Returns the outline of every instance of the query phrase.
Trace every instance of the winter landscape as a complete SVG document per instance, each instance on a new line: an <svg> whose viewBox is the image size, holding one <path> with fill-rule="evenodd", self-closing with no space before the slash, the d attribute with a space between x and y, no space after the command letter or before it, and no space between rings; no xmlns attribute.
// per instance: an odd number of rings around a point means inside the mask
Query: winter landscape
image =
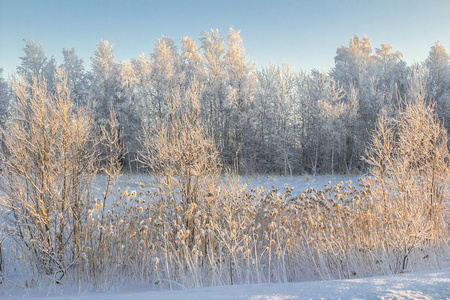
<svg viewBox="0 0 450 300"><path fill-rule="evenodd" d="M450 11L447 1L428 3L406 1L369 3L318 1L314 4L301 1L229 2L230 7L222 8L218 2L184 1L81 1L77 4L46 0L41 2L0 0L0 299L424 299L450 299L450 140L450 57L444 45L450 43L445 11ZM315 17L322 16L329 27L321 33L331 37L332 20L336 20L338 36L345 33L328 58L334 62L325 69L302 69L301 55L288 56L296 67L285 61L261 63L265 54L256 48L254 33L265 32L269 43L283 36L270 31L277 26L294 36ZM375 19L399 20L396 10L411 14L402 21L410 27L439 23L422 36L417 29L413 44L399 51L393 45L354 33L363 30L396 44L392 32L402 33L398 43L407 43L409 35L400 25L391 31L370 29L387 26L360 17L335 19L334 10L346 16L367 13ZM156 22L157 37L140 50L137 35ZM438 37L426 45L425 56L406 59L406 53L427 42L429 37ZM273 12L278 23L267 28L263 19ZM244 46L247 27L250 44L259 60ZM304 46L285 40L281 43L301 51ZM51 14L61 24L60 30L48 21ZM14 18L18 22L11 32L4 30ZM46 53L46 40L52 49L59 46L58 53ZM92 47L89 54L76 52L77 47ZM411 16L425 16L420 21L408 23ZM281 47L272 55L282 55L289 49ZM187 24L206 27L194 32ZM218 25L209 25L209 15ZM313 56L320 68L323 61ZM168 32L182 37L170 38Z"/></svg>

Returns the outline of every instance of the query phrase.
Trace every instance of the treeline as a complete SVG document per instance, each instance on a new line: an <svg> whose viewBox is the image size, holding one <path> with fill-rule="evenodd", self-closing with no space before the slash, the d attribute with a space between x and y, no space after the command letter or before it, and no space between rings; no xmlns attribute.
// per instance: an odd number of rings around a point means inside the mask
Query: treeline
<svg viewBox="0 0 450 300"><path fill-rule="evenodd" d="M80 106L91 106L95 125L99 128L109 121L111 107L115 112L118 137L123 148L122 161L125 171L138 172L142 166L137 155L142 149L142 132L154 132L158 124L170 117L169 104L174 93L183 93L195 82L199 90L200 115L208 134L220 151L221 160L225 166L237 167L241 173L269 173L285 175L307 173L345 173L365 170L363 155L381 111L390 117L395 115L409 95L419 93L435 107L447 130L449 125L450 77L449 55L439 42L432 46L426 62L409 66L402 60L402 54L384 43L374 51L369 38L355 35L347 45L337 48L334 67L327 73L314 70L307 72L290 70L288 63L265 66L258 70L247 56L239 32L231 28L225 39L218 31L202 32L199 45L188 37L181 37L179 49L173 40L167 37L158 39L149 57L142 53L138 58L118 63L114 56L113 46L106 41L101 40L90 62L90 70L85 69L84 61L72 50L63 49L63 61L59 65L53 57L47 57L41 44L28 39L17 71L26 77L31 87L33 78L40 75L46 80L48 92L52 92L55 87L53 80L56 67L62 67L66 70L71 97ZM1 125L5 126L17 99L10 93L11 88L0 73L0 105Z"/></svg>

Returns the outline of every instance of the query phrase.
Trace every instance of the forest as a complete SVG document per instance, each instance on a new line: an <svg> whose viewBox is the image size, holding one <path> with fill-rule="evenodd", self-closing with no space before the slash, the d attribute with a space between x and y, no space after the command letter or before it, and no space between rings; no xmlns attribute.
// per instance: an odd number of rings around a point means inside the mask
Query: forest
<svg viewBox="0 0 450 300"><path fill-rule="evenodd" d="M246 54L239 32L231 27L225 39L217 30L201 33L200 45L186 36L180 39L180 49L168 36L158 39L152 52L127 61L116 63L112 44L101 39L87 69L75 51L63 49L62 64L46 56L43 45L27 39L17 74L8 81L0 76L1 160L0 278L21 288L52 284L75 286L85 284L105 288L136 282L173 289L223 285L341 279L399 273L440 267L449 250L449 163L448 136L450 89L450 58L439 41L433 45L425 62L407 66L400 52L385 44L373 50L369 38L355 35L348 44L337 48L334 68L328 72L291 70L288 63L274 64L257 69ZM239 183L239 175L272 174L279 176L333 174L369 174L358 181L327 185L322 189L308 189L296 196L291 189L249 188ZM139 183L139 189L133 190L119 184L122 175L148 174L148 180Z"/></svg>
<svg viewBox="0 0 450 300"><path fill-rule="evenodd" d="M419 79L424 85L424 97L428 103L433 104L447 130L449 122L450 72L449 57L443 45L438 42L433 45L425 62L409 66L401 59L403 54L384 43L374 51L369 38L355 35L346 46L337 47L334 67L328 73L315 70L297 71L290 69L288 63L274 64L257 69L245 52L240 32L231 28L225 39L215 30L201 33L200 45L188 37L181 37L179 49L171 38L165 37L158 39L152 52L148 55L143 53L137 58L121 62L115 62L113 46L106 41L99 42L86 71L85 64L76 54L74 49L62 51L63 61L59 65L53 57L47 57L41 44L26 39L21 64L16 71L24 75L31 84L33 76L42 76L46 81L48 91L54 90L53 75L56 67L63 67L66 71L71 97L78 106L90 106L97 127L106 123L111 107L115 112L120 141L124 149L122 161L127 172L139 172L138 153L140 149L139 136L143 128L150 129L168 116L168 100L173 89L186 90L194 79L199 84L201 119L219 151L221 160L228 167L238 167L241 174L272 174L285 175L306 174L357 173L366 171L367 167L362 158L378 117L382 111L393 117L402 100L406 100ZM0 99L1 125L6 125L14 100L14 94L4 78L0 77Z"/></svg>

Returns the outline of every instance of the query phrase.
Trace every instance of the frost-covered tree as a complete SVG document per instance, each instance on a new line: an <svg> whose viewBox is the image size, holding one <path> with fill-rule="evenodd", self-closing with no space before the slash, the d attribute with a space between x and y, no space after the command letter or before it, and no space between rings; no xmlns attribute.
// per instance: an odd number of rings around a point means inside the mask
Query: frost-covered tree
<svg viewBox="0 0 450 300"><path fill-rule="evenodd" d="M407 72L406 63L402 60L403 54L398 51L394 51L393 45L385 44L381 44L381 48L376 48L376 54L377 76L380 77L378 89L384 93L384 98L394 98L397 96L404 97L406 88ZM385 105L388 105L391 100L385 99Z"/></svg>
<svg viewBox="0 0 450 300"><path fill-rule="evenodd" d="M86 74L84 66L83 61L75 52L74 47L70 50L62 49L63 59L63 63L61 66L66 70L67 74L68 85L71 90L71 94L74 100L75 101L81 104L86 102L86 97L89 91L89 83Z"/></svg>
<svg viewBox="0 0 450 300"><path fill-rule="evenodd" d="M27 39L29 40L25 40L25 46L22 50L24 51L24 56L20 57L21 65L17 69L19 72L25 74L31 83L32 76L38 76L43 74L46 65L48 60L45 54L42 43L36 44L34 40Z"/></svg>
<svg viewBox="0 0 450 300"><path fill-rule="evenodd" d="M201 55L201 50L197 46L194 40L187 37L181 37L181 41L182 45L181 49L182 51L181 57L182 71L184 73L185 81L185 85L188 87L192 80L197 80L200 82L204 82L205 78L205 71L203 63L203 59Z"/></svg>
<svg viewBox="0 0 450 300"><path fill-rule="evenodd" d="M115 97L116 97L117 79L117 69L113 52L113 45L111 45L106 41L100 40L95 51L94 57L91 57L91 65L94 76L93 80L95 100L94 108L95 116L95 120L97 124L102 125L106 124L108 117L108 113L111 107L114 107Z"/></svg>
<svg viewBox="0 0 450 300"><path fill-rule="evenodd" d="M9 110L10 106L10 101L11 93L9 85L3 76L3 70L4 69L0 68L0 128L4 128L10 116Z"/></svg>
<svg viewBox="0 0 450 300"><path fill-rule="evenodd" d="M139 116L140 116L142 124L145 128L149 128L154 120L152 117L152 113L154 110L152 99L153 92L151 76L152 74L152 61L146 57L144 53L141 53L138 59L134 59L129 63L123 62L121 72L122 81L125 85L132 89L135 105L140 108Z"/></svg>
<svg viewBox="0 0 450 300"><path fill-rule="evenodd" d="M47 87L49 91L53 92L55 88L54 75L57 71L58 65L56 59L52 56L51 56L44 68L43 73L43 77L46 79L47 83Z"/></svg>
<svg viewBox="0 0 450 300"><path fill-rule="evenodd" d="M437 110L440 117L443 118L446 128L449 128L450 116L450 92L449 88L450 84L450 57L443 45L438 41L432 46L428 57L425 62L425 64L429 71L430 78L428 81L426 92L428 97L437 103Z"/></svg>
<svg viewBox="0 0 450 300"><path fill-rule="evenodd" d="M372 54L372 47L370 41L370 39L365 36L361 39L358 35L355 34L354 38L350 39L349 46L341 46L337 49L335 59L335 67L333 68L331 73L334 78L339 81L347 87L352 85L358 88L363 77L370 73L373 67L375 60L374 56Z"/></svg>
<svg viewBox="0 0 450 300"><path fill-rule="evenodd" d="M322 86L323 96L318 100L319 118L322 119L320 132L321 136L320 140L325 145L322 156L324 160L330 161L324 164L329 166L328 170L333 174L335 169L335 165L339 158L339 154L342 153L342 147L345 140L345 136L343 132L344 126L344 120L343 115L350 112L346 111L345 103L343 103L344 91L334 80L326 80L326 76L322 75L325 79Z"/></svg>
<svg viewBox="0 0 450 300"><path fill-rule="evenodd" d="M101 40L91 61L92 72L85 72L82 61L73 50L63 50L63 65L68 73L68 80L73 98L81 105L86 98L95 103L94 117L97 125L106 124L110 108L114 108L120 139L128 154L123 161L135 170L139 165L131 166L138 148L136 132L142 127L150 130L167 117L169 99L173 90L188 88L194 80L203 86L200 100L201 115L206 129L220 151L224 164L230 166L239 166L241 172L271 172L285 174L300 172L352 172L365 167L360 158L369 140L367 133L372 130L381 111L392 117L398 105L398 99L408 99L410 74L409 70L418 70L425 66L429 71L420 73L427 85L425 92L427 101L436 102L438 113L447 127L450 122L449 57L442 45L438 42L432 47L428 59L421 65L407 67L401 53L388 44L383 44L374 50L369 38L355 35L348 44L337 49L334 68L327 74L315 71L307 72L293 72L283 63L279 66L271 65L258 70L246 55L240 32L230 27L227 37L222 37L217 30L201 33L199 48L193 39L186 37L180 38L180 49L168 36L158 39L149 58L142 54L138 58L118 64L114 62L113 47L107 42ZM47 59L42 46L28 40L24 49L25 56L21 57L22 63L17 69L26 75L31 86L33 73L46 77L49 92L53 89L52 79L56 64L53 58Z"/></svg>
<svg viewBox="0 0 450 300"><path fill-rule="evenodd" d="M450 70L450 57L445 48L438 40L433 47L432 46L428 57L426 61L426 65L429 69L434 80L436 84L447 79L448 74Z"/></svg>
<svg viewBox="0 0 450 300"><path fill-rule="evenodd" d="M393 49L394 49L392 45L386 44L381 44L381 48L376 48L376 59L382 62L386 70L389 66L391 66L397 64L401 59L403 56L402 52L396 51L394 53Z"/></svg>
<svg viewBox="0 0 450 300"><path fill-rule="evenodd" d="M256 76L254 72L254 63L250 62L246 56L240 32L230 28L227 38L227 42L228 50L224 56L227 73L227 96L226 109L229 115L225 120L224 129L225 144L222 153L225 161L231 162L233 158L241 159L239 164L243 164L245 160L248 160L249 155L247 146L251 146L245 142L251 142L253 135L250 129L252 118L250 114L254 98L254 94L256 86Z"/></svg>
<svg viewBox="0 0 450 300"><path fill-rule="evenodd" d="M154 121L163 119L167 112L167 102L172 89L179 87L182 83L181 63L180 56L177 51L177 47L172 39L168 37L163 37L157 40L154 50L151 54L152 64L152 73L151 78L153 90L152 97L152 109L153 107L152 117Z"/></svg>
<svg viewBox="0 0 450 300"><path fill-rule="evenodd" d="M121 113L120 118L120 126L122 142L125 152L126 163L130 172L138 169L137 160L137 153L139 149L139 133L144 125L146 128L149 124L146 124L148 110L145 105L149 102L149 83L150 70L148 67L148 61L144 54L141 54L140 59L129 62L124 60L120 67L120 78L122 86L122 91L120 95L121 101L119 105L116 104L116 109Z"/></svg>
<svg viewBox="0 0 450 300"><path fill-rule="evenodd" d="M264 67L256 72L257 76L258 87L255 96L255 111L256 115L255 130L255 142L253 152L255 168L256 172L260 172L264 173L269 172L275 172L274 154L275 152L274 148L275 146L274 139L276 127L275 124L277 115L276 104L277 98L275 85L276 81L277 72L280 68L270 62L270 65Z"/></svg>
<svg viewBox="0 0 450 300"><path fill-rule="evenodd" d="M257 166L256 170L275 172L285 175L292 175L295 166L292 161L292 151L294 128L294 90L296 86L297 79L297 75L291 71L287 62L280 65L271 64L256 73L259 85L255 98L255 104L252 111L258 112L257 116L254 121L256 127L255 130L254 144L249 147L257 148L252 151L257 151L256 156L261 164Z"/></svg>
<svg viewBox="0 0 450 300"><path fill-rule="evenodd" d="M21 74L25 75L29 84L32 85L33 83L32 77L36 76L43 76L47 82L47 87L50 91L54 88L53 83L53 76L57 66L55 58L52 56L49 60L46 56L45 52L41 43L38 44L34 41L29 39L25 41L25 46L22 50L24 51L24 56L20 57L21 65L17 67L17 71Z"/></svg>
<svg viewBox="0 0 450 300"><path fill-rule="evenodd" d="M224 149L224 139L223 135L224 129L224 121L226 90L226 78L225 59L224 57L226 52L224 39L220 35L217 30L211 30L212 33L202 32L201 43L202 57L204 62L205 76L205 85L202 97L202 113L207 125L207 128L219 149Z"/></svg>
<svg viewBox="0 0 450 300"><path fill-rule="evenodd" d="M101 40L97 45L95 53L95 57L91 58L91 63L93 71L94 94L96 98L94 104L94 119L98 128L106 126L110 121L110 111L114 110L115 122L120 146L126 151L125 143L127 144L136 137L134 125L139 127L140 123L140 117L134 113L136 109L128 93L124 90L126 86L122 84L120 74L120 68L115 62L112 46L106 41ZM131 167L131 158L124 153L121 159L123 164L127 164L126 167ZM129 145L131 149L135 155L134 146ZM107 155L107 153L102 154Z"/></svg>
<svg viewBox="0 0 450 300"><path fill-rule="evenodd" d="M335 59L335 66L330 75L342 85L346 94L356 97L358 110L354 122L353 131L355 144L352 147L356 152L357 157L361 156L368 141L367 131L373 130L378 116L382 108L385 108L388 112L392 112L397 102L397 98L405 96L407 84L406 85L407 72L406 65L401 59L402 55L399 51L395 51L391 45L383 44L375 50L376 55L372 54L373 50L369 38L364 36L361 40L357 34L353 39L351 39L348 47L344 46L339 47Z"/></svg>
<svg viewBox="0 0 450 300"><path fill-rule="evenodd" d="M340 83L323 73L313 72L303 79L302 87L303 93L300 98L300 103L299 110L300 118L299 131L301 132L300 139L302 146L303 159L301 163L305 171L313 173L341 171L339 172L346 172L352 169L354 145L354 128L355 120L358 110L355 89L351 88L349 94L345 91Z"/></svg>

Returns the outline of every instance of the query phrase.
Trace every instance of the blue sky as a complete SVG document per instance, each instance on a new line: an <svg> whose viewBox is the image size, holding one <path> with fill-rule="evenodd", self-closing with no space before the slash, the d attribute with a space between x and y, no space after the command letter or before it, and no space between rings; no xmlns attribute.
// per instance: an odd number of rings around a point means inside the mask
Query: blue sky
<svg viewBox="0 0 450 300"><path fill-rule="evenodd" d="M188 36L196 40L198 45L201 32L217 28L224 37L231 26L240 31L248 57L260 67L271 62L279 63L283 60L289 62L294 70L328 70L333 66L336 49L341 45L347 45L354 34L365 35L372 39L374 49L382 43L391 44L404 54L404 59L408 64L425 60L432 45L439 39L448 51L450 47L450 0L434 1L396 0L384 1L318 0L314 1L288 0L269 1L263 0L224 0L220 1L186 0L131 0L127 1L111 0L0 0L0 65L5 71L4 76L10 74L20 62L19 57L23 55L24 39L31 39L42 43L48 57L54 55L58 62L62 61L61 50L75 48L76 53L84 59L86 68L99 40L104 39L113 44L117 61L135 58L142 52L148 55L152 52L157 39L163 35L172 37L179 46L179 37Z"/></svg>

